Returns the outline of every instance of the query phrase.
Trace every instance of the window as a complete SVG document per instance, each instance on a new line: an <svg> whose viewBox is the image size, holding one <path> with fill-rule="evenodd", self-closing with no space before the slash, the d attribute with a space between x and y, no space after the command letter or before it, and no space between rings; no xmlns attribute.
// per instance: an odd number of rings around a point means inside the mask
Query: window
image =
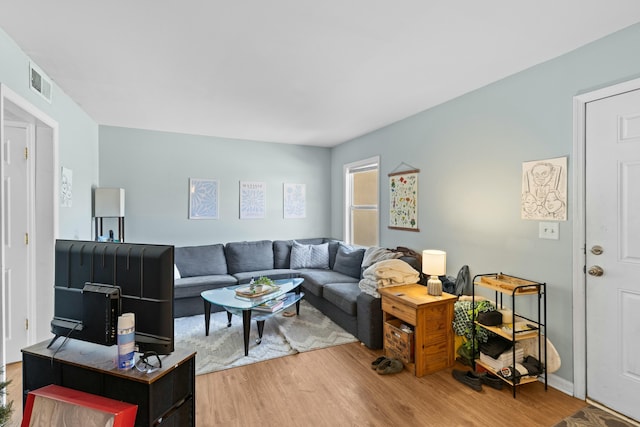
<svg viewBox="0 0 640 427"><path fill-rule="evenodd" d="M365 160L345 165L345 216L344 220L345 226L344 240L348 243L369 246L377 246L379 242L379 156Z"/></svg>

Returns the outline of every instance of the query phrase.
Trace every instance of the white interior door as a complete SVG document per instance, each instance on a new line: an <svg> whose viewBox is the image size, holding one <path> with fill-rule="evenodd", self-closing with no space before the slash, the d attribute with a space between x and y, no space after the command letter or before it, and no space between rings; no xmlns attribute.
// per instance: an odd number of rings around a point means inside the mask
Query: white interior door
<svg viewBox="0 0 640 427"><path fill-rule="evenodd" d="M3 214L4 220L3 240L5 259L4 269L5 297L3 310L5 327L6 364L22 360L20 350L28 344L28 307L30 283L30 255L28 238L30 230L30 190L28 158L25 151L28 146L30 127L24 124L5 122L3 136L3 163L4 209Z"/></svg>
<svg viewBox="0 0 640 427"><path fill-rule="evenodd" d="M640 289L640 90L636 90L588 103L586 107L586 160L585 164L586 240L586 297L587 397L631 418L640 420L640 406L637 401L640 394Z"/></svg>

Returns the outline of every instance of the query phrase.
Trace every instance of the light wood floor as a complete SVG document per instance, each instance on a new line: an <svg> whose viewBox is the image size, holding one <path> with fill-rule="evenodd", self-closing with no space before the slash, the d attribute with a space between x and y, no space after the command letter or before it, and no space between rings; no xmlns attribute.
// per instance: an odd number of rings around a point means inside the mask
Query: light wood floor
<svg viewBox="0 0 640 427"><path fill-rule="evenodd" d="M550 387L546 392L542 383L527 384L518 388L516 400L512 396L511 388L507 387L500 391L485 386L482 392L477 392L452 379L450 368L418 379L407 371L392 375L380 375L370 368L371 361L381 354L357 343L352 343L217 372L196 377L196 414L197 426L443 426L551 426L585 406L585 402L571 397ZM7 366L7 375L14 380L8 391L9 399L15 401L14 425L18 425L21 418L21 363ZM454 368L467 369L461 365Z"/></svg>

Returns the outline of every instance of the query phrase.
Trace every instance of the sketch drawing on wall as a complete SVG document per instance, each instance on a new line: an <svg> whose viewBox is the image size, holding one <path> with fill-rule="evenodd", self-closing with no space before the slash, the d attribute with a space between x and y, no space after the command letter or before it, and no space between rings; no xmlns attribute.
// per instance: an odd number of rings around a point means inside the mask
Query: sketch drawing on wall
<svg viewBox="0 0 640 427"><path fill-rule="evenodd" d="M567 208L567 157L557 158L537 161L523 162L522 177L521 219L550 220L565 221Z"/></svg>
<svg viewBox="0 0 640 427"><path fill-rule="evenodd" d="M72 175L72 170L64 167L63 166L61 171L60 192L60 207L72 207L73 194L72 187Z"/></svg>

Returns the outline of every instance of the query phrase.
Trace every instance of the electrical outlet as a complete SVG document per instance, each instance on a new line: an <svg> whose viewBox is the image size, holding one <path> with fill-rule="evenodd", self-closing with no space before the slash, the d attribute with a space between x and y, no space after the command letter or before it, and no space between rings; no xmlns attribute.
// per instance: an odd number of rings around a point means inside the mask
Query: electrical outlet
<svg viewBox="0 0 640 427"><path fill-rule="evenodd" d="M550 239L559 240L559 223L555 222L539 222L539 238L544 239Z"/></svg>

